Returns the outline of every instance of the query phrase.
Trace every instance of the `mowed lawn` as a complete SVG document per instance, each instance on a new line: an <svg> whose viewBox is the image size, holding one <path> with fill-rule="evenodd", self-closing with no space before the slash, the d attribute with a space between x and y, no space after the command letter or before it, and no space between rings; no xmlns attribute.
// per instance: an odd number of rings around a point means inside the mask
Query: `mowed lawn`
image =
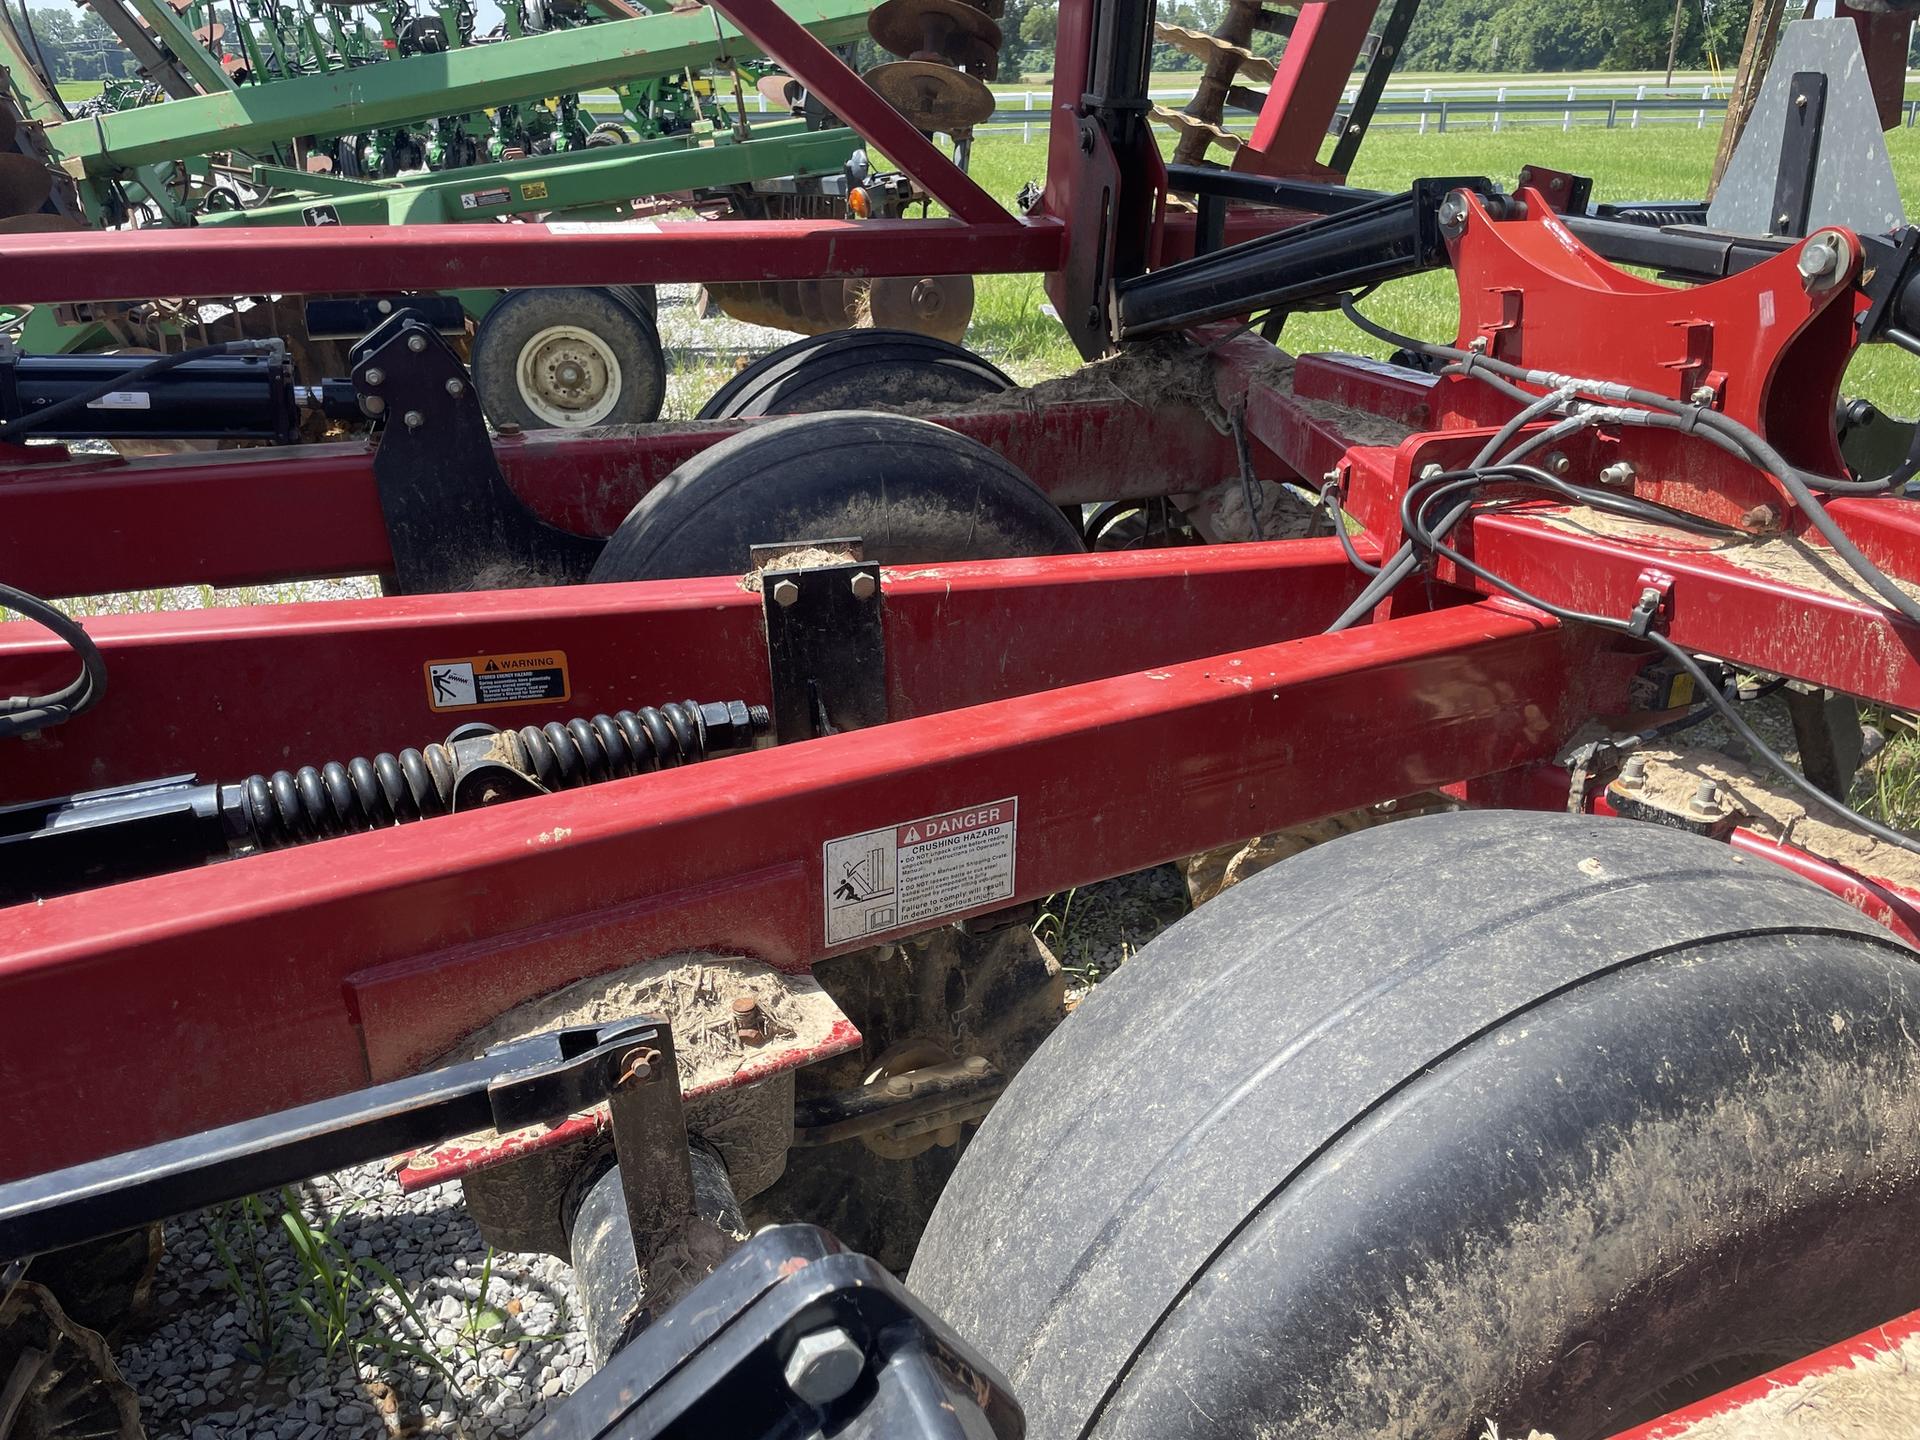
<svg viewBox="0 0 1920 1440"><path fill-rule="evenodd" d="M1562 131L1550 126L1428 135L1392 131L1370 135L1361 149L1352 184L1398 191L1420 176L1485 175L1510 186L1522 165L1531 162L1593 176L1597 201L1698 199L1705 191L1718 131L1711 123L1706 129L1677 126ZM1065 371L1079 358L1056 323L1041 310L1045 299L1037 276L993 276L980 279L975 319L968 341L1026 382ZM1385 285L1366 302L1367 312L1394 329L1431 339L1452 339L1457 305L1451 272L1438 272ZM1911 416L1920 410L1920 362L1887 346L1865 348L1849 372L1848 393L1862 395L1896 414ZM984 135L975 145L972 172L995 195L1008 201L1024 183L1045 173L1045 145L1038 129L1029 144L1010 134ZM1282 343L1290 350L1343 349L1382 357L1387 351L1334 313L1298 316L1289 321ZM1895 171L1910 213L1920 216L1920 131L1901 129L1887 135Z"/></svg>

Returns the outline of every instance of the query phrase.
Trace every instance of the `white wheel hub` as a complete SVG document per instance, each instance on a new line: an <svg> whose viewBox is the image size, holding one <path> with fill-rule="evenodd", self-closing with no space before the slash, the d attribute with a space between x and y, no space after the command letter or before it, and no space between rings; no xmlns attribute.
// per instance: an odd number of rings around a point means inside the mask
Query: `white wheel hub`
<svg viewBox="0 0 1920 1440"><path fill-rule="evenodd" d="M522 346L516 365L516 382L521 398L535 414L553 427L577 428L595 425L611 413L619 401L623 386L621 367L611 347L601 337L579 326L562 324L540 330Z"/></svg>

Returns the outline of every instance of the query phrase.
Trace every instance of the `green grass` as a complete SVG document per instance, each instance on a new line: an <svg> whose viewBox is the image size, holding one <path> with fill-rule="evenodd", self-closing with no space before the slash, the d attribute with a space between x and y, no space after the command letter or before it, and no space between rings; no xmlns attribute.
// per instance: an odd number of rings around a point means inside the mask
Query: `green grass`
<svg viewBox="0 0 1920 1440"><path fill-rule="evenodd" d="M1576 129L1543 126L1446 134L1385 133L1368 136L1351 179L1355 185L1398 191L1420 176L1480 173L1510 185L1523 164L1533 162L1594 176L1596 200L1681 199L1703 195L1718 134L1711 122L1706 128ZM1079 357L1057 323L1041 310L1045 298L1037 276L981 276L970 342L1027 383L1072 369ZM1443 271L1384 285L1367 303L1367 313L1391 328L1427 339L1452 339L1458 314L1453 274ZM1848 371L1847 393L1861 395L1897 415L1917 413L1915 363L1887 346L1865 347ZM991 193L1009 201L1022 184L1045 173L1045 144L1038 128L1030 144L1011 134L992 134L976 142L972 172ZM1384 358L1389 348L1359 333L1337 312L1291 318L1281 343L1291 351L1345 350ZM1920 214L1920 131L1900 129L1888 135L1896 175L1910 212Z"/></svg>
<svg viewBox="0 0 1920 1440"><path fill-rule="evenodd" d="M87 81L62 81L57 84L57 90L61 99L71 102L91 99L100 94L103 88L103 82L96 80Z"/></svg>

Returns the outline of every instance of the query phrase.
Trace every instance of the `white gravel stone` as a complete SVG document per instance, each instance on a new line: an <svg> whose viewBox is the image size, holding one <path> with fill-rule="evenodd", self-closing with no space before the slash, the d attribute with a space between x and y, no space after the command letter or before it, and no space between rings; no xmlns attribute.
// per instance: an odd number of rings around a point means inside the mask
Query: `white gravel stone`
<svg viewBox="0 0 1920 1440"><path fill-rule="evenodd" d="M116 1360L139 1392L148 1434L194 1440L299 1440L354 1436L390 1440L399 1431L464 1440L511 1440L536 1426L553 1398L569 1393L589 1376L569 1266L549 1256L495 1255L486 1297L478 1292L488 1253L453 1186L405 1197L385 1165L371 1165L318 1179L297 1190L310 1223L321 1229L321 1211L335 1218L336 1271L370 1257L394 1269L429 1331L425 1334L378 1276L363 1268L351 1302L359 1313L331 1361L292 1299L299 1293L320 1306L310 1279L295 1262L275 1198L256 1239L277 1333L270 1364L260 1367L255 1270L244 1252L248 1231L229 1213L223 1233L237 1260L238 1284L232 1283L212 1244L209 1215L170 1221L151 1314L124 1335ZM408 1355L379 1349L379 1335L434 1355L457 1382ZM505 1325L470 1337L464 1327L483 1304L506 1316ZM390 1394L395 1408L384 1413L379 1396Z"/></svg>

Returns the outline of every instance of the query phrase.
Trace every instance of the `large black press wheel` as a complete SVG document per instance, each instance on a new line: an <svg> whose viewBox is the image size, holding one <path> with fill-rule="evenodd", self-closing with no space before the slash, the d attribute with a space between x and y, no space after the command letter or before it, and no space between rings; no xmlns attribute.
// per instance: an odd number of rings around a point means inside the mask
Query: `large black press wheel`
<svg viewBox="0 0 1920 1440"><path fill-rule="evenodd" d="M611 536L589 579L596 582L738 574L747 570L754 544L860 536L865 559L886 564L1011 557L1081 550L1079 533L1033 482L994 452L968 438L918 418L876 412L844 411L779 418L743 431L685 461L643 497Z"/></svg>
<svg viewBox="0 0 1920 1440"><path fill-rule="evenodd" d="M646 291L636 287L526 289L509 292L482 317L472 348L471 369L485 412L495 426L511 423L524 429L567 428L646 423L658 418L665 393L667 367Z"/></svg>
<svg viewBox="0 0 1920 1440"><path fill-rule="evenodd" d="M897 330L854 329L807 337L759 358L717 390L700 412L699 419L725 419L916 403L963 404L1014 388L1014 382L989 361L959 345L932 336Z"/></svg>
<svg viewBox="0 0 1920 1440"><path fill-rule="evenodd" d="M735 435L685 462L640 501L611 538L589 579L604 582L744 573L754 544L859 536L867 559L889 564L1069 553L1082 548L1076 528L1024 474L975 441L914 417L866 412L829 412L769 421ZM882 1071L980 1054L1008 1075L1018 1069L1065 1012L1062 972L1022 925L996 935L964 935L954 930L827 961L815 973L862 1031L861 1051L799 1072L800 1098L857 1085ZM858 1139L790 1153L786 1176L752 1202L751 1223L800 1218L829 1225L844 1243L903 1270L954 1160L956 1149L937 1144L913 1154L881 1154Z"/></svg>
<svg viewBox="0 0 1920 1440"><path fill-rule="evenodd" d="M1102 984L1040 1050L991 1113L940 1201L910 1275L914 1290L1009 1374L1037 1440L1077 1437L1460 1437L1548 1430L1561 1440L1600 1436L1920 1305L1920 971L1914 953L1825 892L1716 842L1632 822L1497 812L1434 816L1342 838L1262 873L1191 914Z"/></svg>

